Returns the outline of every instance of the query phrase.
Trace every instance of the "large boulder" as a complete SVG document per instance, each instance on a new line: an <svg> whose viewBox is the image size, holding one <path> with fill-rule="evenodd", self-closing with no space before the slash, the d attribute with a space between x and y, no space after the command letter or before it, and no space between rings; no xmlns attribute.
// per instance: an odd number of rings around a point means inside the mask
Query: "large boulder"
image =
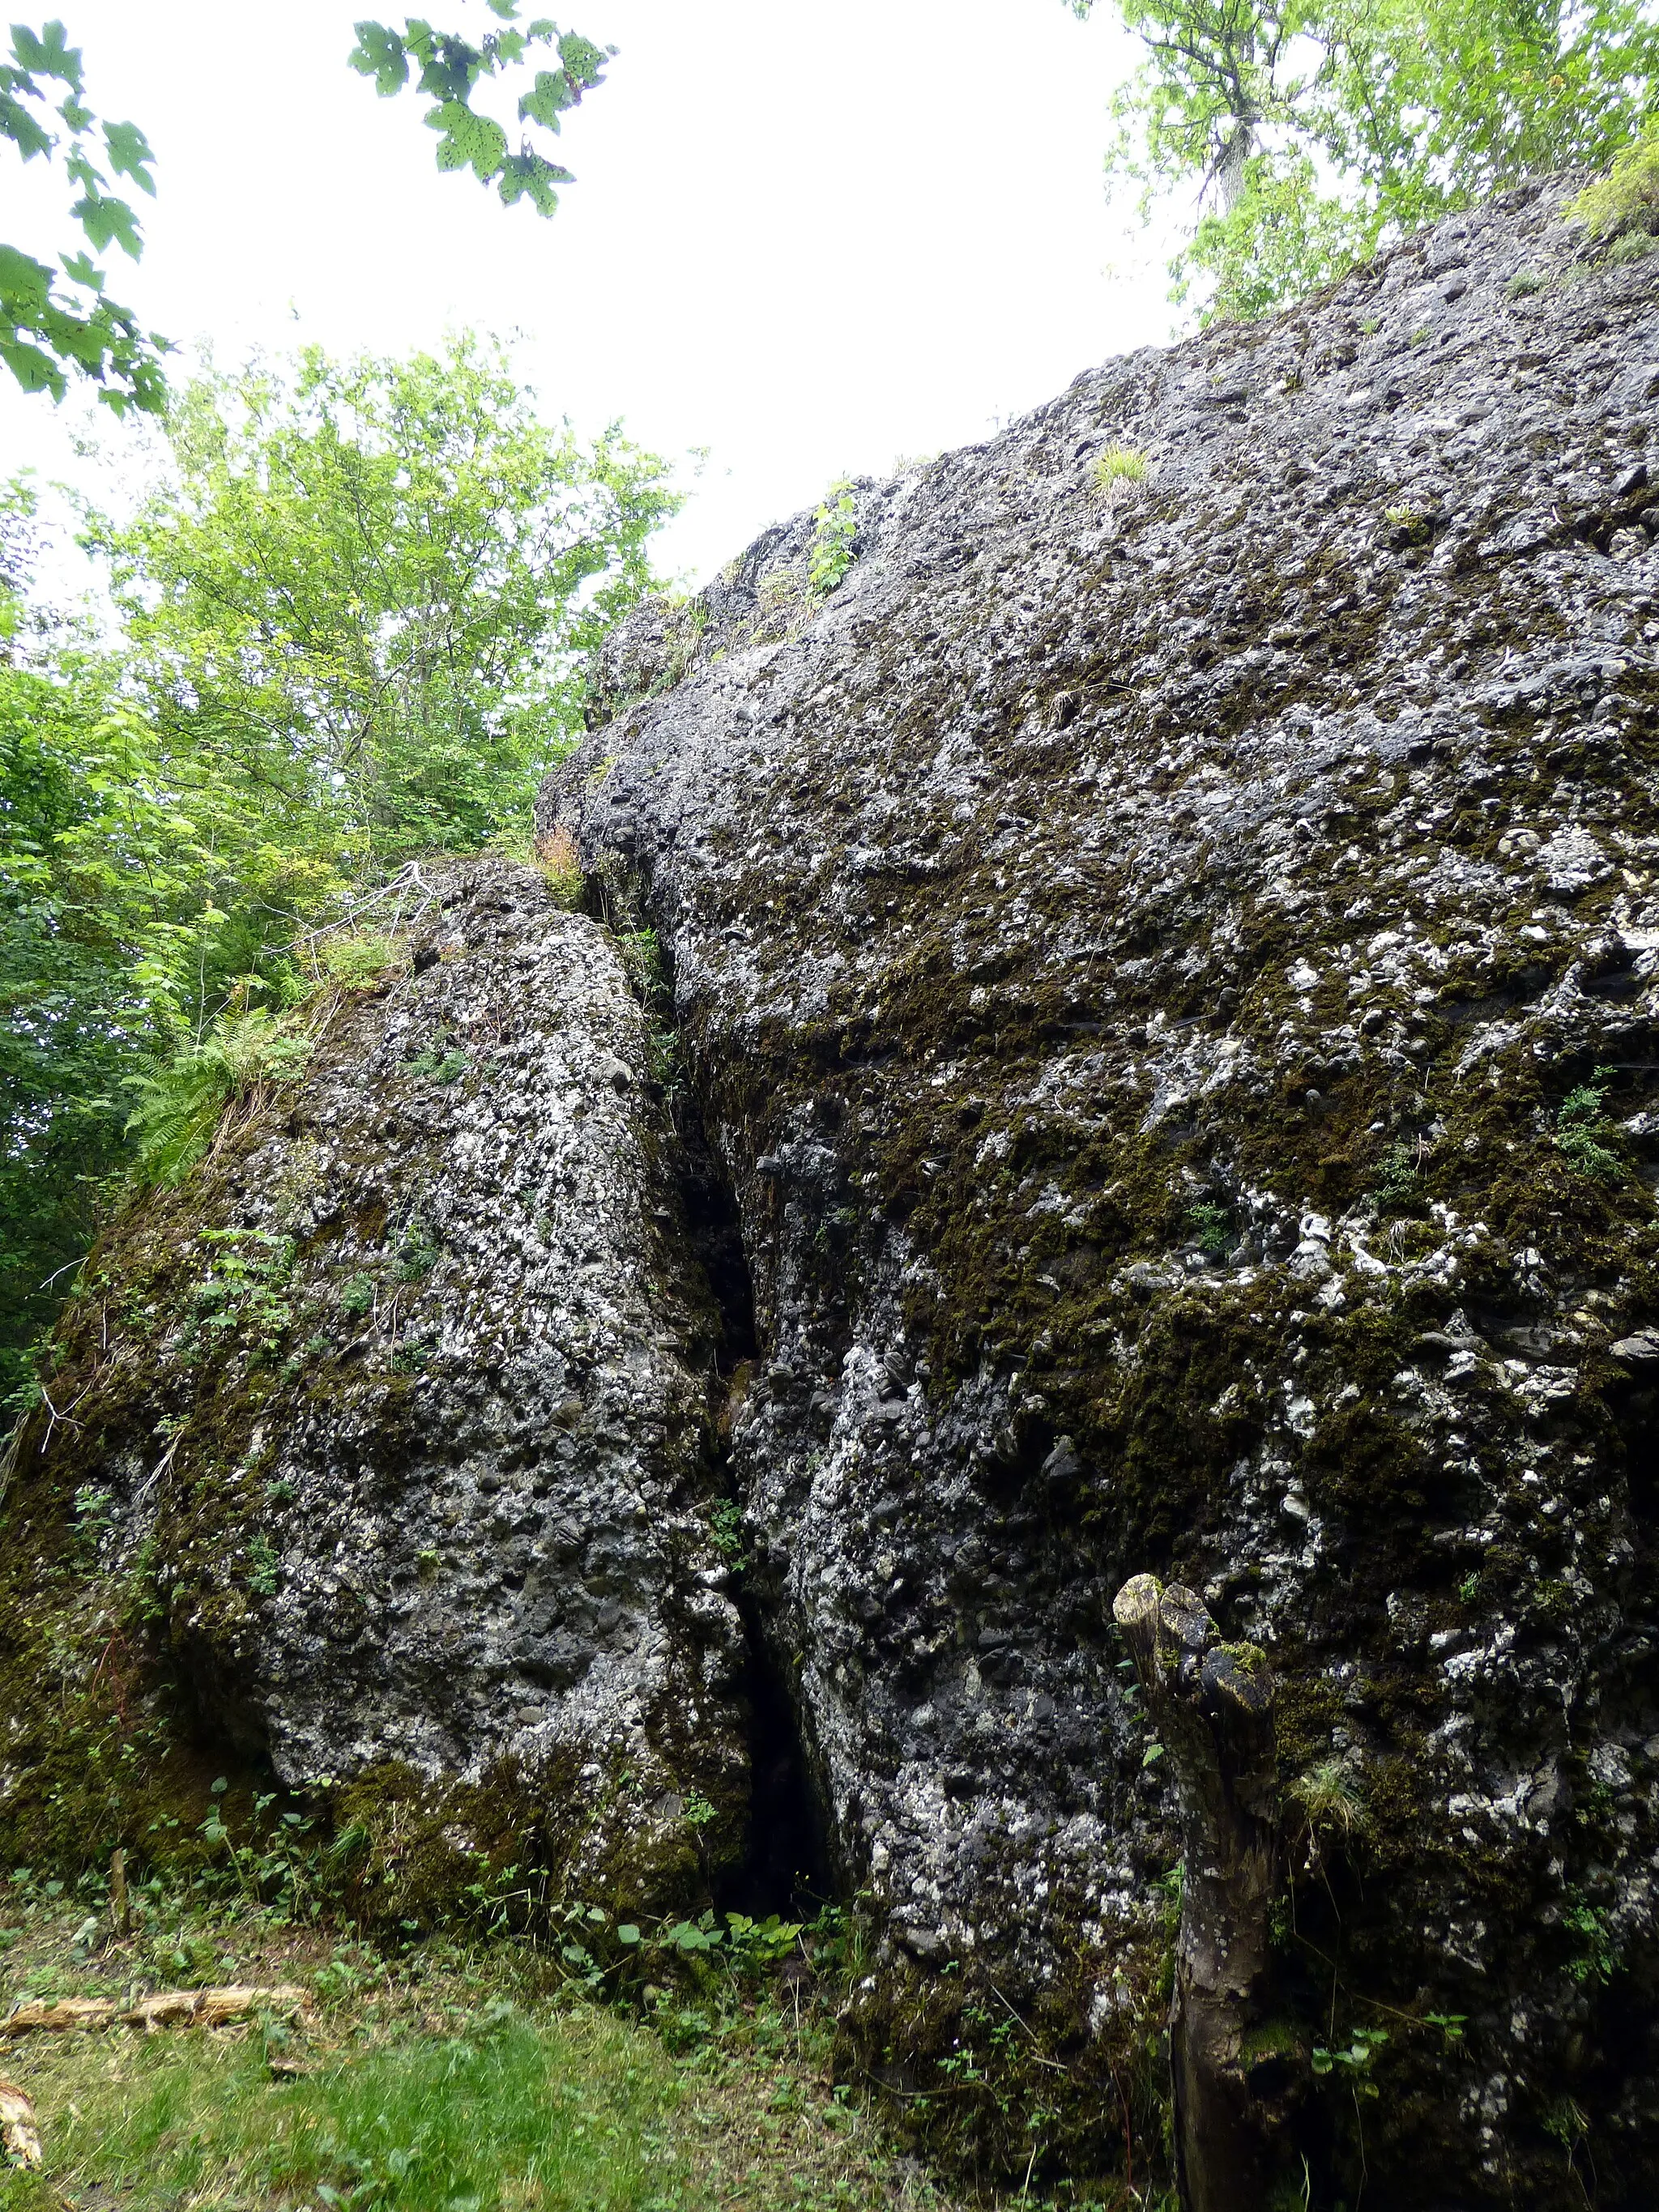
<svg viewBox="0 0 1659 2212"><path fill-rule="evenodd" d="M404 946L385 981L313 1009L317 1040L302 1074L234 1108L207 1162L181 1186L129 1201L102 1240L57 1343L44 1402L14 1441L0 1571L0 1832L14 1856L139 1844L206 1816L216 1768L231 1785L232 1822L262 1784L334 1802L338 1826L368 1839L362 1900L407 1916L500 1887L633 1909L694 1907L744 1851L750 1793L745 1638L709 1518L720 1469L709 1407L720 1322L692 1250L650 1026L617 944L592 921L560 910L533 870L492 861L442 867L405 892Z"/></svg>
<svg viewBox="0 0 1659 2212"><path fill-rule="evenodd" d="M1273 1666L1289 1888L1276 1923L1283 2020L1266 2025L1260 2060L1296 2079L1295 2142L1316 2203L1557 2204L1650 2203L1659 2188L1659 1954L1656 1954L1656 1171L1659 1167L1659 260L1596 267L1553 186L1441 224L1280 319L1113 361L991 441L854 493L856 561L827 595L837 548L810 515L772 532L689 607L647 609L606 653L595 732L544 793L544 820L574 833L611 918L659 933L690 1087L736 1200L754 1286L758 1361L732 1427L756 1601L792 1685L842 1884L868 1899L875 1941L847 2022L862 2057L938 2135L1029 2176L1038 2160L1156 2161L1156 2036L1169 1954L1176 1807L1111 1611L1130 1575L1175 1576Z"/></svg>

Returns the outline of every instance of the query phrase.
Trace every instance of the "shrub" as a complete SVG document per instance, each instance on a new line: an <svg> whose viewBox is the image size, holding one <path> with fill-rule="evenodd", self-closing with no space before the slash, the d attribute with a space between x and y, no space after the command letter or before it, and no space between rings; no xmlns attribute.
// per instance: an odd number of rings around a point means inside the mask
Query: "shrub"
<svg viewBox="0 0 1659 2212"><path fill-rule="evenodd" d="M1146 455L1138 448L1115 441L1106 446L1097 459L1094 468L1094 479L1097 489L1107 490L1118 483L1138 483L1145 480L1148 473L1149 465Z"/></svg>
<svg viewBox="0 0 1659 2212"><path fill-rule="evenodd" d="M1615 159L1607 175L1589 185L1569 204L1565 213L1585 224L1593 238L1611 238L1633 231L1651 232L1659 222L1659 120Z"/></svg>

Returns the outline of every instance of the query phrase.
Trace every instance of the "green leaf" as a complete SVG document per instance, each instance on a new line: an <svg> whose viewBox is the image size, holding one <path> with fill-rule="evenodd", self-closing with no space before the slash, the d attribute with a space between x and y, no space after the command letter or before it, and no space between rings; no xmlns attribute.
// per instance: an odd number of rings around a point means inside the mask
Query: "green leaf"
<svg viewBox="0 0 1659 2212"><path fill-rule="evenodd" d="M614 54L615 49L602 49L577 33L567 33L559 39L557 49L563 68L574 85L583 90L592 89L603 82L601 72L605 61Z"/></svg>
<svg viewBox="0 0 1659 2212"><path fill-rule="evenodd" d="M71 210L96 251L103 251L112 242L118 243L135 260L142 256L143 243L136 214L124 200L89 189Z"/></svg>
<svg viewBox="0 0 1659 2212"><path fill-rule="evenodd" d="M31 319L44 310L55 277L52 270L11 246L0 245L0 296L3 297L7 319L15 322Z"/></svg>
<svg viewBox="0 0 1659 2212"><path fill-rule="evenodd" d="M532 90L520 99L518 110L520 120L533 121L555 132L559 131L559 113L579 104L580 93L573 87L563 71L538 71Z"/></svg>
<svg viewBox="0 0 1659 2212"><path fill-rule="evenodd" d="M409 64L404 40L396 32L375 21L368 20L355 24L358 42L349 57L349 64L361 74L375 77L377 93L382 97L392 96L409 82Z"/></svg>
<svg viewBox="0 0 1659 2212"><path fill-rule="evenodd" d="M437 155L438 167L447 171L470 165L480 181L489 182L500 173L507 160L507 133L492 118L478 114L463 101L451 99L427 114L427 125L442 133Z"/></svg>
<svg viewBox="0 0 1659 2212"><path fill-rule="evenodd" d="M101 293L106 280L104 273L84 252L71 257L60 257L61 264L65 273L76 283L96 293Z"/></svg>
<svg viewBox="0 0 1659 2212"><path fill-rule="evenodd" d="M156 159L143 131L132 123L105 124L104 135L112 169L116 174L129 176L145 191L154 197L155 186L146 166Z"/></svg>
<svg viewBox="0 0 1659 2212"><path fill-rule="evenodd" d="M635 1946L641 1941L641 1930L636 1924L624 1923L619 1924L616 1931L617 1941L626 1946Z"/></svg>
<svg viewBox="0 0 1659 2212"><path fill-rule="evenodd" d="M523 198L528 198L544 218L550 216L556 210L557 196L552 186L556 183L574 181L571 172L549 161L532 150L525 149L504 159L498 190L503 205L512 206Z"/></svg>
<svg viewBox="0 0 1659 2212"><path fill-rule="evenodd" d="M51 136L33 115L7 93L0 92L0 136L10 139L19 149L21 156L26 161L39 155L49 155L54 143Z"/></svg>
<svg viewBox="0 0 1659 2212"><path fill-rule="evenodd" d="M64 24L55 21L46 24L40 34L22 25L12 25L14 56L25 70L48 76L66 83L78 92L82 83L82 62L80 50L68 48Z"/></svg>

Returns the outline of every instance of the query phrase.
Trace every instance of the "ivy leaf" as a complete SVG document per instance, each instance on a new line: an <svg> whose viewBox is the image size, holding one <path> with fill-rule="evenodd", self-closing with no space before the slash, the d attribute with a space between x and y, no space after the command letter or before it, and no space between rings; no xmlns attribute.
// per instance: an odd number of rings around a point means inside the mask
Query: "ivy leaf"
<svg viewBox="0 0 1659 2212"><path fill-rule="evenodd" d="M361 74L375 77L377 92L380 97L391 97L408 82L409 67L404 40L398 33L374 21L365 20L355 24L358 43L349 57L349 65Z"/></svg>
<svg viewBox="0 0 1659 2212"><path fill-rule="evenodd" d="M450 170L470 165L480 180L487 183L501 173L507 157L506 132L491 118L478 114L462 100L450 100L431 111L425 118L428 126L442 133L436 157L440 169Z"/></svg>
<svg viewBox="0 0 1659 2212"><path fill-rule="evenodd" d="M503 21L513 21L517 16L517 0L487 0L487 3L493 13Z"/></svg>
<svg viewBox="0 0 1659 2212"><path fill-rule="evenodd" d="M134 124L105 124L104 136L112 169L117 174L128 176L149 195L155 196L155 185L146 167L156 159L143 131Z"/></svg>

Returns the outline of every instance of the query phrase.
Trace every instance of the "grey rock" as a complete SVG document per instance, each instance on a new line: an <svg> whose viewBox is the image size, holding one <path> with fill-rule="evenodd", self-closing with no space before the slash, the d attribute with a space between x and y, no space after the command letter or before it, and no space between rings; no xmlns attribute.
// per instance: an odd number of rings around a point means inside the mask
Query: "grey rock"
<svg viewBox="0 0 1659 2212"><path fill-rule="evenodd" d="M810 514L768 532L687 611L643 614L603 653L588 743L544 792L619 911L653 925L670 960L688 1078L739 1206L763 1359L787 1365L791 1390L752 1393L733 1428L733 1463L773 1648L788 1662L839 1872L887 1931L848 2024L921 2087L955 1988L1042 2020L1109 2154L1118 2075L1153 2029L1171 1812L1120 1669L1110 1596L1143 1569L1203 1589L1226 1632L1262 1644L1291 1694L1279 1723L1285 1784L1340 1755L1366 1815L1335 1854L1341 1888L1298 1893L1298 1936L1339 1965L1340 2000L1467 2016L1467 2060L1504 2094L1466 2099L1458 2065L1401 2031L1401 2094L1365 2112L1368 2189L1389 2203L1502 2195L1565 2207L1575 2187L1538 2116L1570 2094L1628 2203L1659 2190L1652 1783L1615 1813L1582 1763L1595 1733L1643 1737L1658 1710L1650 1392L1595 1346L1640 1338L1657 1307L1651 1194L1620 1134L1659 1064L1659 591L1627 539L1659 332L1652 265L1588 266L1554 183L1449 221L1276 319L1112 361L990 441L854 493L860 558L828 599L809 593ZM1571 1929L1615 1924L1626 2037ZM1101 495L1092 463L1110 439L1147 454L1147 480ZM1583 1154L1564 1106L1600 1066L1608 1100ZM1235 1239L1223 1263L1192 1249L1189 1212L1218 1205ZM1306 2034L1329 2032L1329 1971L1308 1969ZM895 1346L918 1386L890 1395Z"/></svg>
<svg viewBox="0 0 1659 2212"><path fill-rule="evenodd" d="M533 871L491 861L431 870L430 952L382 993L344 995L331 1013L303 1078L254 1115L179 1192L149 1194L106 1237L101 1279L149 1303L149 1322L81 1342L71 1316L65 1350L86 1356L73 1479L109 1498L98 1564L110 1589L153 1572L159 1665L185 1688L199 1721L300 1792L413 1780L431 1808L459 1792L487 1826L454 1832L458 1850L514 1823L556 1882L661 1909L705 1893L705 1866L741 1853L749 1791L744 1635L708 1530L712 1307L690 1250L660 1114L650 1109L646 1022L612 940L594 921L556 910ZM12 1510L51 1490L55 1450L21 1454ZM696 1789L720 1815L699 1837L659 1808ZM0 1818L19 1818L38 1783L21 1763L0 1778Z"/></svg>

